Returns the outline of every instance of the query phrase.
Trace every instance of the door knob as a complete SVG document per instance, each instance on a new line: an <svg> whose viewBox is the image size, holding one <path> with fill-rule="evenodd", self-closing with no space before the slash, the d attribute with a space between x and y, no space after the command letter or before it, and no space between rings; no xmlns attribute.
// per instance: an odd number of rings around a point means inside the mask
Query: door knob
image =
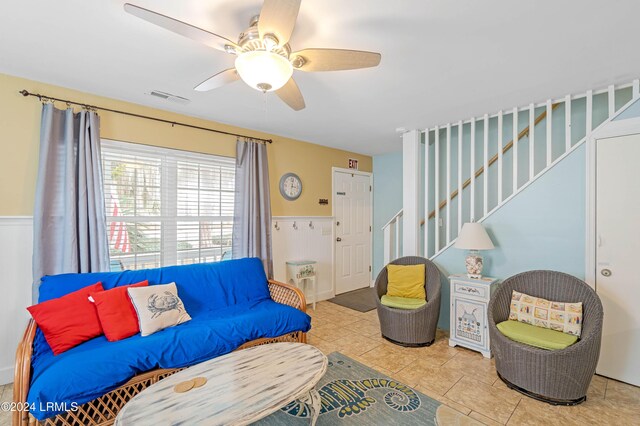
<svg viewBox="0 0 640 426"><path fill-rule="evenodd" d="M609 277L613 274L612 273L610 269L603 269L602 268L601 273L604 277Z"/></svg>
<svg viewBox="0 0 640 426"><path fill-rule="evenodd" d="M337 237L336 240L337 242L341 242L343 240L339 237Z"/></svg>

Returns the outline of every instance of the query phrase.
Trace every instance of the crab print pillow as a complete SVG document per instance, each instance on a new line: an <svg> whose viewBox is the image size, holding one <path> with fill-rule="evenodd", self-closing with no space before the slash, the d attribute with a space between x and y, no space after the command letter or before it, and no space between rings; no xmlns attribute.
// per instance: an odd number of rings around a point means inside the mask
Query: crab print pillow
<svg viewBox="0 0 640 426"><path fill-rule="evenodd" d="M181 300L178 296L177 288L175 282L170 284L156 285L146 287L130 288L126 289L137 314L141 336L147 336L166 328L178 325L191 320Z"/></svg>
<svg viewBox="0 0 640 426"><path fill-rule="evenodd" d="M582 303L556 302L532 296L513 290L509 316L509 320L518 321L540 327L547 328L580 337L583 316L582 307Z"/></svg>

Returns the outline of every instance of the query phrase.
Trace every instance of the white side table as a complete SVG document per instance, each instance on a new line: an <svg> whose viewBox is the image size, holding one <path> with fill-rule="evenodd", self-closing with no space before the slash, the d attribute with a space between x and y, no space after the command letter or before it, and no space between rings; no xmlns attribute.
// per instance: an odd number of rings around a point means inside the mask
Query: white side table
<svg viewBox="0 0 640 426"><path fill-rule="evenodd" d="M489 300L497 285L497 278L483 277L479 279L472 279L464 275L450 275L450 331L449 346L462 346L480 352L485 358L491 358L489 334L487 322L487 312Z"/></svg>
<svg viewBox="0 0 640 426"><path fill-rule="evenodd" d="M287 283L294 285L298 288L302 288L306 295L306 289L308 283L312 286L314 298L313 299L313 308L315 311L317 298L317 292L316 271L315 269L316 261L308 260L301 260L297 261L290 261L286 262L286 277Z"/></svg>

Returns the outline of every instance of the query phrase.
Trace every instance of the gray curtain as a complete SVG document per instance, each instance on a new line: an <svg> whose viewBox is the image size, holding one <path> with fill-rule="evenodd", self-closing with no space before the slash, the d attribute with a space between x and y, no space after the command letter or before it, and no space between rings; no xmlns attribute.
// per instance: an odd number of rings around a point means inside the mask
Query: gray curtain
<svg viewBox="0 0 640 426"><path fill-rule="evenodd" d="M268 277L273 278L271 220L270 191L266 145L258 142L238 140L236 149L235 202L232 252L233 258L256 257L262 259Z"/></svg>
<svg viewBox="0 0 640 426"><path fill-rule="evenodd" d="M33 300L37 301L40 278L45 275L76 272L96 272L109 270L109 258L103 188L98 114L84 110L74 114L73 109L57 110L52 103L43 104L41 127L39 162L34 211Z"/></svg>

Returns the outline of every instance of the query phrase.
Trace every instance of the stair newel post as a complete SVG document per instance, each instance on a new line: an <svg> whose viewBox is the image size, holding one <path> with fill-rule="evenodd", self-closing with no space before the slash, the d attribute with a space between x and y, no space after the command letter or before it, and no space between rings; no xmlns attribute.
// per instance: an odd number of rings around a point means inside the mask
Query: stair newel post
<svg viewBox="0 0 640 426"><path fill-rule="evenodd" d="M427 129L425 133L425 149L424 166L425 170L424 187L424 215L425 215L423 228L424 236L424 257L429 259L429 216L430 208L429 210L430 194L430 182L429 178L430 172L430 145L429 141L430 137L430 131Z"/></svg>
<svg viewBox="0 0 640 426"><path fill-rule="evenodd" d="M402 252L404 256L419 255L419 245L418 241L419 231L419 193L421 185L420 178L420 164L421 160L420 151L421 138L422 132L418 130L413 130L403 133L403 206L402 229L402 237L403 247Z"/></svg>

